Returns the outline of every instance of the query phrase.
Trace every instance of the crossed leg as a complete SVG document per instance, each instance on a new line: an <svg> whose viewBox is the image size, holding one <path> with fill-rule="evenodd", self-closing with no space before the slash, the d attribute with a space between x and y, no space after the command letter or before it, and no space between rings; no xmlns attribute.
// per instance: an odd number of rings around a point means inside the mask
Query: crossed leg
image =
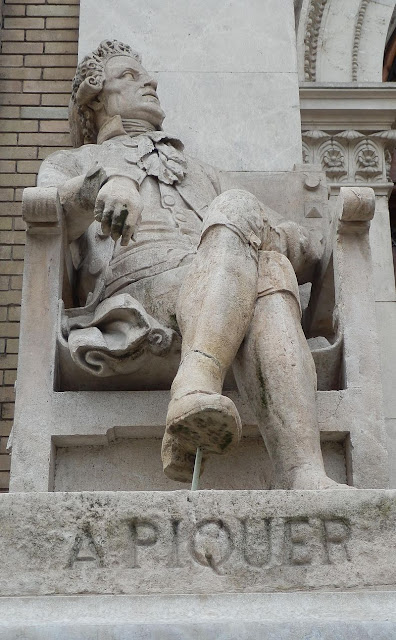
<svg viewBox="0 0 396 640"><path fill-rule="evenodd" d="M316 412L316 375L313 361L301 328L298 305L291 294L278 292L257 299L257 247L251 243L260 233L260 208L256 199L245 191L229 191L216 198L209 211L213 224L209 225L183 283L179 297L177 316L183 339L181 364L172 386L162 453L165 473L172 478L186 481L190 480L196 447L201 446L206 453L223 454L238 442L241 434L240 418L233 402L221 394L225 375L233 361L238 387L255 409L261 431L275 470L275 487L286 489L321 489L339 486L325 475L321 453Z"/></svg>
<svg viewBox="0 0 396 640"><path fill-rule="evenodd" d="M241 432L241 421L234 403L221 394L225 375L231 365L249 325L253 312L257 289L257 251L233 224L244 217L247 238L261 232L262 220L258 201L250 194L240 191L229 191L216 198L209 213L210 224L204 233L197 253L189 268L180 290L177 308L177 319L182 335L182 350L180 367L172 385L165 437L163 441L162 458L166 475L177 480L190 481L197 446L201 446L206 453L225 453L240 440ZM227 220L222 218L223 207L227 213Z"/></svg>

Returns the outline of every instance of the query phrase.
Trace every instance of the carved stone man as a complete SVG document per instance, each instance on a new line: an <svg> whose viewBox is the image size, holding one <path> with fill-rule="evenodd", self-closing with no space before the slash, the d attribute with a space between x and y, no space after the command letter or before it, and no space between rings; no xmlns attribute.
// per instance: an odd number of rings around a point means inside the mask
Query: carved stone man
<svg viewBox="0 0 396 640"><path fill-rule="evenodd" d="M241 421L234 403L222 393L225 374L232 365L239 391L255 411L275 472L274 487L286 489L324 489L339 486L325 475L320 447L316 410L316 376L314 364L301 327L297 277L301 283L308 280L320 255L321 243L291 221L285 221L246 191L228 188L223 174L185 155L180 141L162 132L163 113L156 92L156 83L142 67L139 55L128 46L116 41L105 41L78 66L73 85L70 116L72 137L77 149L56 152L43 163L39 176L39 186L57 186L64 211L67 231L78 276L78 299L84 309L97 309L97 319L78 333L78 341L104 339L99 305L110 304L114 320L107 332L107 347L114 339L126 308L182 336L181 363L172 385L162 452L165 473L175 480L190 481L197 445L207 454L224 454L240 440ZM117 344L112 352L125 363L137 355Z"/></svg>

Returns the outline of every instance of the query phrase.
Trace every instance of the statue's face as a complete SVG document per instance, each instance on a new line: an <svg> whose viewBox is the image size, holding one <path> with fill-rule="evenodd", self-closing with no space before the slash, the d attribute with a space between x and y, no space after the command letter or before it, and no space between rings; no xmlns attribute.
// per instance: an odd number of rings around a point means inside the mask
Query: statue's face
<svg viewBox="0 0 396 640"><path fill-rule="evenodd" d="M110 59L105 66L105 79L104 86L99 96L100 101L108 117L119 115L123 118L143 119L156 127L160 126L165 116L156 93L157 83L147 72L137 60L131 57L123 56L117 56Z"/></svg>

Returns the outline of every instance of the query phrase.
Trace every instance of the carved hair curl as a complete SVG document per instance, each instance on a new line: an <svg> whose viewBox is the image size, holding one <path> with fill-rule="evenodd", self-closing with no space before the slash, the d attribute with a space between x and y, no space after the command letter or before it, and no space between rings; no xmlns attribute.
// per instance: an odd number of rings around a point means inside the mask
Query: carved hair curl
<svg viewBox="0 0 396 640"><path fill-rule="evenodd" d="M77 67L72 86L72 92L69 107L69 121L73 146L78 147L84 144L96 143L98 133L96 128L94 111L90 107L91 101L98 96L104 85L106 63L112 57L122 55L135 58L141 64L141 56L129 46L116 40L104 40L92 54L85 57Z"/></svg>

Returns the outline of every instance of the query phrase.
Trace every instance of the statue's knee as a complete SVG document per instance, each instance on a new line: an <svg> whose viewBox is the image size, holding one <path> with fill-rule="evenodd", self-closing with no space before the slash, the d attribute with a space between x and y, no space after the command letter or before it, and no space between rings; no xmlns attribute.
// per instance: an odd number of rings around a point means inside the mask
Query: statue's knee
<svg viewBox="0 0 396 640"><path fill-rule="evenodd" d="M260 203L254 195L242 189L231 189L222 193L213 200L208 211L208 218L222 214L233 223L237 224L242 220L250 221L254 225L262 225L262 219Z"/></svg>
<svg viewBox="0 0 396 640"><path fill-rule="evenodd" d="M252 244L259 248L264 224L260 204L256 197L252 194L241 189L232 189L222 193L214 199L209 207L204 223L204 231L213 226L218 225L222 225L237 233L245 242Z"/></svg>

